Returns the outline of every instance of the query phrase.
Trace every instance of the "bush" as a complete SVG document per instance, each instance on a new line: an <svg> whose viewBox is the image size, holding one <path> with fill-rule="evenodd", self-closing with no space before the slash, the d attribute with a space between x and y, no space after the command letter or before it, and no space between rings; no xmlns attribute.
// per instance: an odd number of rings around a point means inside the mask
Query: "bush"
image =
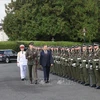
<svg viewBox="0 0 100 100"><path fill-rule="evenodd" d="M45 45L52 46L71 46L80 45L82 44L78 42L74 42L62 41L55 42L49 41L34 41L33 40L35 46L41 46ZM19 42L17 43L22 43L26 45L27 45L31 42L33 41L17 41Z"/></svg>
<svg viewBox="0 0 100 100"><path fill-rule="evenodd" d="M11 49L16 50L17 49L16 46L16 42L8 41L6 42L0 42L0 49Z"/></svg>
<svg viewBox="0 0 100 100"><path fill-rule="evenodd" d="M20 44L24 44L25 46L29 46L27 45L31 42L34 42L34 45L37 46L41 46L45 45L52 46L64 46L69 47L70 46L81 45L81 43L77 42L72 42L60 41L56 42L48 41L8 41L6 42L0 42L0 49L12 49L16 51L19 51L19 46Z"/></svg>

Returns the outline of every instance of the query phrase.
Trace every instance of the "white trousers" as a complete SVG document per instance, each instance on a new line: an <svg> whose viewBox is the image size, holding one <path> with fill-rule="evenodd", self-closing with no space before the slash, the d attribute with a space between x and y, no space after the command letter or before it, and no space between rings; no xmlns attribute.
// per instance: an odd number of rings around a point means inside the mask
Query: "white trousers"
<svg viewBox="0 0 100 100"><path fill-rule="evenodd" d="M27 78L26 77L26 69L27 65L20 65L20 75L21 79Z"/></svg>

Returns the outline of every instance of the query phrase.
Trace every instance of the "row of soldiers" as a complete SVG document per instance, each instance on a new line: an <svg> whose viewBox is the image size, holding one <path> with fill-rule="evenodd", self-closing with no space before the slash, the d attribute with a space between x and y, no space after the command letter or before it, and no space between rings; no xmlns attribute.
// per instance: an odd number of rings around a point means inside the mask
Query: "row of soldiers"
<svg viewBox="0 0 100 100"><path fill-rule="evenodd" d="M48 48L51 50L53 57L54 61L54 65L51 69L51 73L58 75L62 77L65 77L69 79L77 82L81 84L85 84L83 85L88 86L95 87L96 89L100 89L100 49L98 44L94 44L92 45L87 45L71 47L54 47ZM37 51L41 51L41 49L39 48L37 48Z"/></svg>
<svg viewBox="0 0 100 100"><path fill-rule="evenodd" d="M51 73L56 74L60 76L67 77L67 78L77 82L85 85L86 86L97 87L95 88L100 89L100 49L98 44L92 44L94 45L89 45L88 47L87 45L72 47L68 48L64 47L51 48L52 54L53 54L54 62L54 67L52 67L51 72Z"/></svg>

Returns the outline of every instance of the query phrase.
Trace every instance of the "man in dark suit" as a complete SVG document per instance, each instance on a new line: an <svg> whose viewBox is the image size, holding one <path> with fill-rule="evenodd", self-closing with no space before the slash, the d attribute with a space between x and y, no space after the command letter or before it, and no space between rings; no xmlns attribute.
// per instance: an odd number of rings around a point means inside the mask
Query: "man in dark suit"
<svg viewBox="0 0 100 100"><path fill-rule="evenodd" d="M51 50L48 49L47 45L44 45L43 49L40 53L40 64L43 68L44 76L44 80L46 84L47 82L48 84L49 80L50 66L53 66L53 61L52 54Z"/></svg>

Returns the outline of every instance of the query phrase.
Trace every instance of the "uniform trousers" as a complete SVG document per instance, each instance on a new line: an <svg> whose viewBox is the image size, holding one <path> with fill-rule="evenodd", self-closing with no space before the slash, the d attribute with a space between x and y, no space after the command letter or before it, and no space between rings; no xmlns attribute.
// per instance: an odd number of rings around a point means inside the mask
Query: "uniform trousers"
<svg viewBox="0 0 100 100"><path fill-rule="evenodd" d="M20 75L21 79L27 78L26 77L26 71L27 65L20 65Z"/></svg>
<svg viewBox="0 0 100 100"><path fill-rule="evenodd" d="M37 65L28 65L29 74L29 78L31 82L32 80L32 72L33 74L33 79L36 81L38 77L37 72Z"/></svg>

